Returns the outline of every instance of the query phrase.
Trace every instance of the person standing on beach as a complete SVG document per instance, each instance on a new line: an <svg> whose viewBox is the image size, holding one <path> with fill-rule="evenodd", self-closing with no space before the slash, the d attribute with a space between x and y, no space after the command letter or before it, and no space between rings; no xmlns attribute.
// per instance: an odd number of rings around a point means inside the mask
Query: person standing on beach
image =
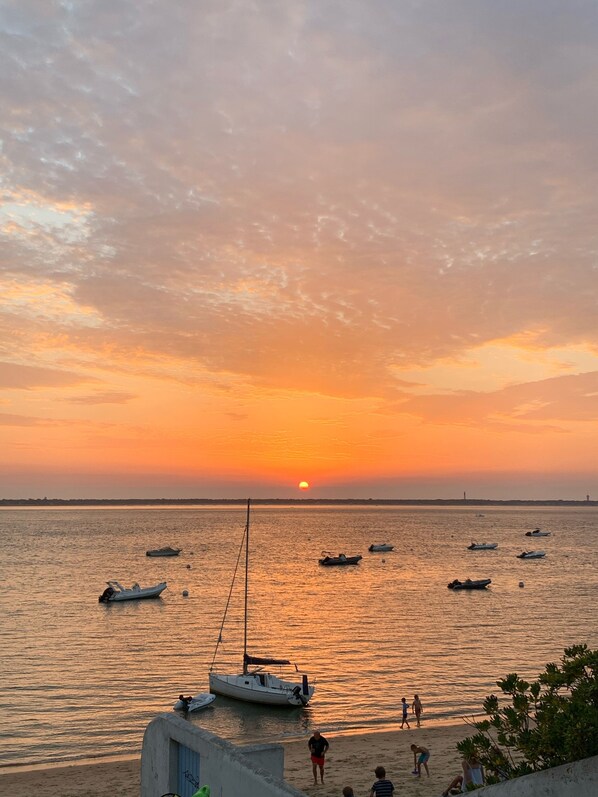
<svg viewBox="0 0 598 797"><path fill-rule="evenodd" d="M394 791L394 786L390 780L386 779L386 774L384 766L378 766L375 770L375 774L378 779L376 781L372 786L368 797L393 797Z"/></svg>
<svg viewBox="0 0 598 797"><path fill-rule="evenodd" d="M428 748L412 744L410 747L414 755L414 767L413 774L415 774L419 777L421 777L421 766L423 765L426 771L427 776L430 776L428 765L427 763L430 757L430 752Z"/></svg>
<svg viewBox="0 0 598 797"><path fill-rule="evenodd" d="M416 695L415 693L414 698L412 705L412 712L415 714L417 727L420 727L420 718L423 711L423 707L420 699L417 693Z"/></svg>
<svg viewBox="0 0 598 797"><path fill-rule="evenodd" d="M317 785L317 773L318 767L320 772L320 780L323 785L324 781L324 776L325 754L329 748L329 744L326 738L322 736L319 730L315 730L308 742L308 747L311 754L312 767L314 780L314 784Z"/></svg>
<svg viewBox="0 0 598 797"><path fill-rule="evenodd" d="M408 719L408 705L405 697L403 697L401 701L402 705L402 715L401 730L404 726L406 722L407 728L411 728Z"/></svg>

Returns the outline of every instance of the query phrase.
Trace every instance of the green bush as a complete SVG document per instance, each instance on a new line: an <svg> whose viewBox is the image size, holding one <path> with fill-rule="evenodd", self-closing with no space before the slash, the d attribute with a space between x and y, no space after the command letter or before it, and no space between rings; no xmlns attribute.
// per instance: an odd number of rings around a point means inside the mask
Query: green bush
<svg viewBox="0 0 598 797"><path fill-rule="evenodd" d="M477 754L485 769L487 783L493 783L598 755L598 650L589 650L586 644L565 648L560 665L549 663L536 681L529 683L512 673L496 683L503 694L503 699L491 694L484 702L483 707L488 719L470 723L478 732L458 743L457 748L461 754L467 757Z"/></svg>

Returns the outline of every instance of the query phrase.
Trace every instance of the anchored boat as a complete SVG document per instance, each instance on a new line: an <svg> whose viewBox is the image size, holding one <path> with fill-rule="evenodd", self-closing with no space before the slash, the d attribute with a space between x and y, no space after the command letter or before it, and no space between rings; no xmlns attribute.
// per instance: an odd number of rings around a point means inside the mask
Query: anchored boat
<svg viewBox="0 0 598 797"><path fill-rule="evenodd" d="M263 667L274 665L284 666L292 664L288 659L250 656L247 650L248 610L249 534L250 526L250 500L248 500L246 524L239 557L245 547L244 640L243 649L242 672L238 674L221 674L214 672L214 664L222 636L228 605L225 611L209 675L210 692L243 701L274 706L294 707L307 705L315 690L314 685L309 683L307 675L302 675L301 680L285 680L267 671L263 671Z"/></svg>

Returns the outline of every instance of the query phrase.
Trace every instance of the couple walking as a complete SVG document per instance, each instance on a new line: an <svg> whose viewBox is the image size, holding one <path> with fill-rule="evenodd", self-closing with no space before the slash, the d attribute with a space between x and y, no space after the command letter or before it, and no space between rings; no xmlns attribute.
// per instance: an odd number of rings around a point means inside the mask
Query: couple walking
<svg viewBox="0 0 598 797"><path fill-rule="evenodd" d="M419 697L416 693L411 707L412 713L415 713L417 727L420 727L420 718L423 711L423 706ZM401 728L404 728L405 724L410 728L408 717L409 706L404 696L401 701L402 705L402 717Z"/></svg>

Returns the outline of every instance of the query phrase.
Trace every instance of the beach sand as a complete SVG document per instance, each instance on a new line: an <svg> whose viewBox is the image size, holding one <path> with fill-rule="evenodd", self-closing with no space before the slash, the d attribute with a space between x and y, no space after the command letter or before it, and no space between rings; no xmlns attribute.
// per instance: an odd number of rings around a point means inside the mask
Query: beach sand
<svg viewBox="0 0 598 797"><path fill-rule="evenodd" d="M461 722L457 725L421 727L387 732L335 736L321 729L330 744L325 772L325 785L314 786L307 739L285 742L285 778L288 783L312 797L340 797L344 786L351 785L357 797L366 797L375 778L374 769L377 765L385 766L388 778L395 784L395 793L404 797L436 797L445 789L452 778L460 772L460 758L455 748L455 743L471 733L472 729ZM67 766L29 769L15 768L0 773L0 794L12 797L140 797L140 759L125 760L97 763L82 763ZM412 775L413 757L410 747L411 743L424 745L430 749L429 778L423 772L421 778Z"/></svg>

